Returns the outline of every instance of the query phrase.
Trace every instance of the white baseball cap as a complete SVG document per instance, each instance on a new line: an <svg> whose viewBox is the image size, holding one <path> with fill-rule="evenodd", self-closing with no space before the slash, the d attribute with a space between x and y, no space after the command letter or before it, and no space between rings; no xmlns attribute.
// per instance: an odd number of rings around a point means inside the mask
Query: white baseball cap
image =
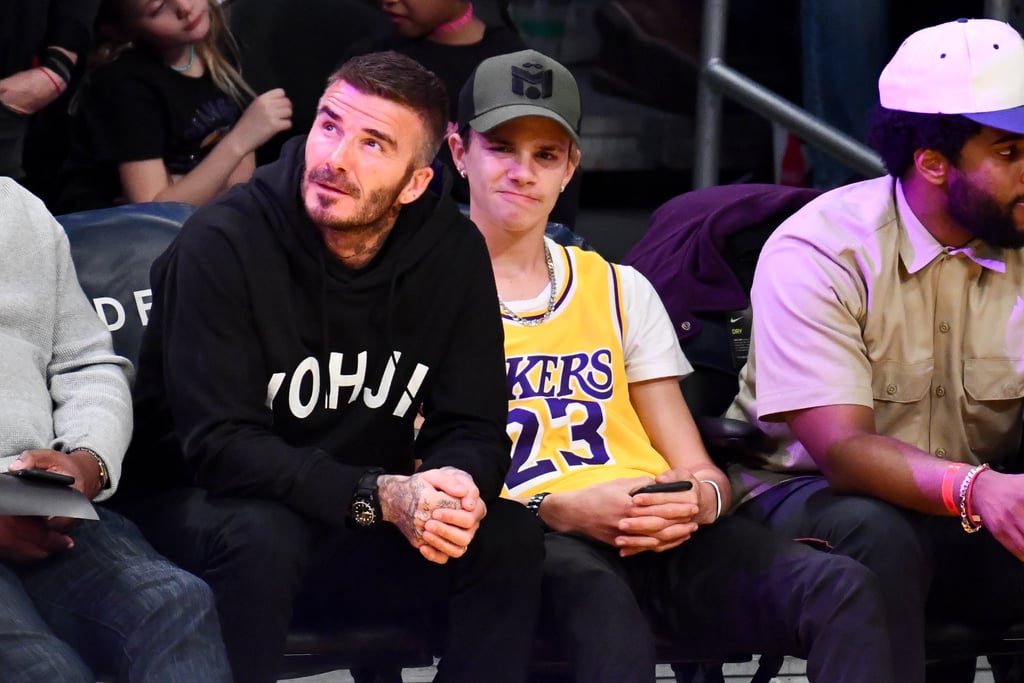
<svg viewBox="0 0 1024 683"><path fill-rule="evenodd" d="M960 19L917 31L905 40L882 72L879 81L880 105L888 109L929 114L958 114L981 124L1024 135L1024 38L1006 22L988 19Z"/></svg>

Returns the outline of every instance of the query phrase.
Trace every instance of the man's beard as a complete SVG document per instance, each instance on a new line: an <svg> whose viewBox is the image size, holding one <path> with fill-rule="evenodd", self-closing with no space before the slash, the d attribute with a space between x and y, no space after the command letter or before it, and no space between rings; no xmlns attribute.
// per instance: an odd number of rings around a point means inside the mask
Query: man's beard
<svg viewBox="0 0 1024 683"><path fill-rule="evenodd" d="M367 194L365 201L360 202L363 194L359 187L343 175L335 174L329 168L321 167L309 173L303 173L303 195L304 201L312 182L323 182L347 194L356 201L357 207L353 216L339 217L330 210L340 199L332 196L319 195L314 199L316 206L306 205L307 211L312 222L322 228L340 232L355 233L376 233L383 227L390 227L401 208L398 198L411 178L414 170L411 166L399 182L392 186L374 189Z"/></svg>
<svg viewBox="0 0 1024 683"><path fill-rule="evenodd" d="M957 172L950 184L948 199L948 213L958 224L973 235L996 247L1014 249L1024 247L1024 233L1018 227L1014 217L1014 206L1020 201L1024 201L1024 197L1015 198L1009 206L1003 207L989 194L976 185L972 184L965 174Z"/></svg>

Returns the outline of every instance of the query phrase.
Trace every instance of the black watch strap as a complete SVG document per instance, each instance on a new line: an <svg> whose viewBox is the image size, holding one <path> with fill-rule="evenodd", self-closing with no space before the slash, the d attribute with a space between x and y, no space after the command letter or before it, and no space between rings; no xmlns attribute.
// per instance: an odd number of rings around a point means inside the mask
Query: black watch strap
<svg viewBox="0 0 1024 683"><path fill-rule="evenodd" d="M534 514L539 520L540 518L539 509L543 501L551 492L540 492L531 497L526 504L526 508Z"/></svg>
<svg viewBox="0 0 1024 683"><path fill-rule="evenodd" d="M377 525L383 518L378 489L378 478L387 472L382 468L370 468L362 474L355 488L350 504L350 516L355 523L362 527L371 527Z"/></svg>

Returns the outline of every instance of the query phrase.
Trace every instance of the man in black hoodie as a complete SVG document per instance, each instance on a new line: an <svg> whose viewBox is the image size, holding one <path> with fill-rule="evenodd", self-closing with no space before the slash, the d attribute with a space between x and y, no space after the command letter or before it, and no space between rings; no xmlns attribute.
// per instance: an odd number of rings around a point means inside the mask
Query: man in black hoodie
<svg viewBox="0 0 1024 683"><path fill-rule="evenodd" d="M429 612L446 622L439 677L446 681L515 681L524 679L539 599L542 530L523 507L497 498L509 463L502 331L487 251L479 233L451 201L425 192L448 116L444 86L432 73L394 52L351 59L330 78L310 134L286 144L280 160L257 171L252 180L196 212L152 270L153 304L135 388L136 434L124 469L131 513L162 552L211 583L236 682L274 681L289 624L295 618L367 621ZM416 440L412 423L418 411L426 418Z"/></svg>

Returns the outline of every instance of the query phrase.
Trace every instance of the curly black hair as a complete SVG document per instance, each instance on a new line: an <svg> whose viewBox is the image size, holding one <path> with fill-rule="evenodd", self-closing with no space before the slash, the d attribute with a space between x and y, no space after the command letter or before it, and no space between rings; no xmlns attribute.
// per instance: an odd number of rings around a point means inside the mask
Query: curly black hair
<svg viewBox="0 0 1024 683"><path fill-rule="evenodd" d="M981 132L981 124L956 114L926 114L887 109L878 105L869 118L867 141L880 155L888 172L895 177L902 177L913 164L915 151L919 149L930 149L939 152L954 165L958 163L961 151L966 141Z"/></svg>

